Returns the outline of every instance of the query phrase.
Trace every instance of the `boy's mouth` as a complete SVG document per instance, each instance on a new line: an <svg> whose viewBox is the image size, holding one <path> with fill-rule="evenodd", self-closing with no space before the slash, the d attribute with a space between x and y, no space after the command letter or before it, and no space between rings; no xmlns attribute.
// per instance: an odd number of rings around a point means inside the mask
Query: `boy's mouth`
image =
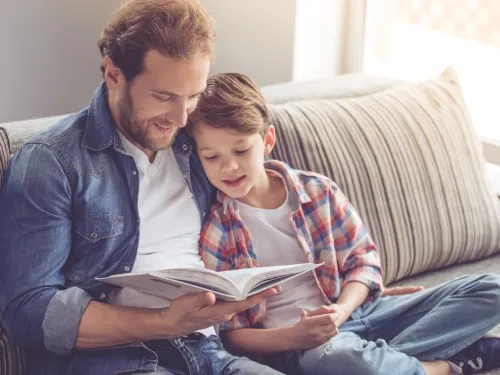
<svg viewBox="0 0 500 375"><path fill-rule="evenodd" d="M242 185L243 182L246 177L247 176L241 176L241 177L229 179L222 180L223 183L227 186L231 188L236 188Z"/></svg>

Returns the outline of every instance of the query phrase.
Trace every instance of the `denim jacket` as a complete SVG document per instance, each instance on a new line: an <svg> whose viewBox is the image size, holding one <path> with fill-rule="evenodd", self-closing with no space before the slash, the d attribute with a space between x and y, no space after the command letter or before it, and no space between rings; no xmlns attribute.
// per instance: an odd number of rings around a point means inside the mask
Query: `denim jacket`
<svg viewBox="0 0 500 375"><path fill-rule="evenodd" d="M106 374L155 369L156 355L140 343L114 348L83 351L75 351L76 336L81 318L89 302L94 299L106 303L109 295L116 287L98 282L95 278L131 271L136 258L139 238L138 187L139 183L135 162L125 151L116 130L107 103L106 88L103 82L94 93L89 107L59 122L50 129L29 140L11 159L0 194L0 303L3 323L14 341L27 349L29 374ZM172 146L176 158L197 203L202 221L209 208L213 194L213 190L186 134L181 131Z"/></svg>

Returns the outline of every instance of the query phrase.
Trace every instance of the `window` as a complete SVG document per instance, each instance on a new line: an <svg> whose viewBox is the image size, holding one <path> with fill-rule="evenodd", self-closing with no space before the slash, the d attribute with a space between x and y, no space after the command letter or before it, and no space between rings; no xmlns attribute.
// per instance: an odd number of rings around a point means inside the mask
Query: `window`
<svg viewBox="0 0 500 375"><path fill-rule="evenodd" d="M459 72L465 98L478 134L484 139L500 145L500 0L367 0L363 68L365 74L378 75L387 75L409 81L419 80L441 73L448 64L452 66Z"/></svg>

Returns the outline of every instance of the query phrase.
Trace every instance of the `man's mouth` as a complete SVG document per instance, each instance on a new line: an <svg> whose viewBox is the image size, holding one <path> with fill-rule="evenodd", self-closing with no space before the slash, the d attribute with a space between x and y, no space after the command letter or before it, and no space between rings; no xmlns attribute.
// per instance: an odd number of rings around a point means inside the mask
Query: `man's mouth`
<svg viewBox="0 0 500 375"><path fill-rule="evenodd" d="M154 124L157 130L164 134L170 134L174 132L175 128L174 126L170 125L162 125L158 123L154 122L153 124Z"/></svg>
<svg viewBox="0 0 500 375"><path fill-rule="evenodd" d="M241 186L246 177L247 176L239 176L241 177L226 179L222 180L223 183L227 186L231 188L236 188Z"/></svg>

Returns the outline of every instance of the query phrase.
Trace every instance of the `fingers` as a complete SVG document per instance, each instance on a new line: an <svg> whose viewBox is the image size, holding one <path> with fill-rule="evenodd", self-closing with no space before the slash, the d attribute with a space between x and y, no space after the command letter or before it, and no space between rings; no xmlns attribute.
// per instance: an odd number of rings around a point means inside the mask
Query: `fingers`
<svg viewBox="0 0 500 375"><path fill-rule="evenodd" d="M215 295L209 291L204 293L195 294L191 295L187 295L182 297L182 306L184 311L189 312L193 312L201 309L207 306L215 304Z"/></svg>
<svg viewBox="0 0 500 375"><path fill-rule="evenodd" d="M331 323L329 324L328 324L321 326L321 330L324 334L329 335L332 337L338 334L339 331L337 326L335 323Z"/></svg>
<svg viewBox="0 0 500 375"><path fill-rule="evenodd" d="M383 296L403 295L417 292L422 290L425 288L422 286L404 286L400 287L394 287L388 288L384 291Z"/></svg>
<svg viewBox="0 0 500 375"><path fill-rule="evenodd" d="M307 312L307 316L311 317L313 316L317 316L326 314L330 314L335 312L335 308L330 306L328 306L324 305L326 306L321 306L320 308L312 310L306 311Z"/></svg>
<svg viewBox="0 0 500 375"><path fill-rule="evenodd" d="M274 287L254 295L242 301L235 302L223 301L218 301L211 306L205 307L208 315L217 317L213 319L221 319L225 321L229 320L234 314L247 310L258 304L265 299L277 294L277 289L278 288Z"/></svg>
<svg viewBox="0 0 500 375"><path fill-rule="evenodd" d="M326 314L309 317L306 317L309 325L312 326L322 326L326 325L335 324L337 319L338 319L338 315L337 313L333 313L331 314Z"/></svg>

